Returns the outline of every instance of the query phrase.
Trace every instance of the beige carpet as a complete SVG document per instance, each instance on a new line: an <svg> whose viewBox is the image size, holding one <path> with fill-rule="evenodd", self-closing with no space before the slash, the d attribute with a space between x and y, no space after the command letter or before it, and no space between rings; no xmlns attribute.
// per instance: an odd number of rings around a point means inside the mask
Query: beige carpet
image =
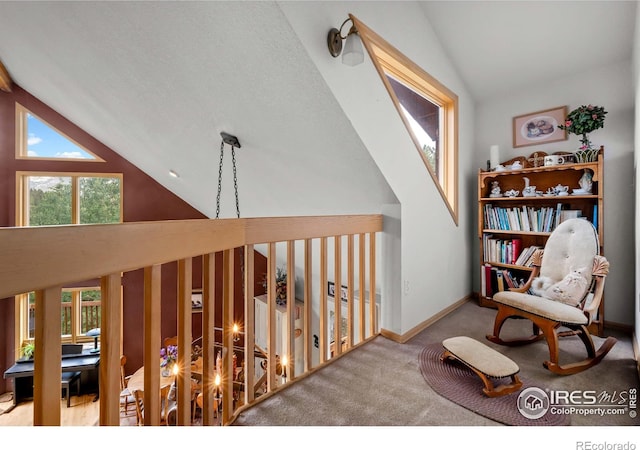
<svg viewBox="0 0 640 450"><path fill-rule="evenodd" d="M419 360L421 373L431 388L440 395L467 409L490 419L506 425L521 426L557 426L570 424L570 417L565 413L554 414L548 410L540 417L533 419L528 418L521 414L518 408L519 393L532 388L539 388L544 390L544 386L534 385L531 381L519 374L522 385L518 392L489 399L483 392L484 384L474 372L458 361L449 359L442 361L441 356L443 352L442 344L438 342L425 346L420 353ZM494 387L511 383L510 377L492 380Z"/></svg>
<svg viewBox="0 0 640 450"><path fill-rule="evenodd" d="M556 390L593 390L599 393L617 394L639 386L630 336L615 335L620 340L599 365L584 372L569 376L554 375L542 366L543 360L549 356L545 342L539 342L523 347L502 347L487 341L484 336L491 331L496 310L478 307L473 301L465 304L406 343L399 344L380 336L310 376L301 380L274 396L241 413L235 425L271 426L453 426L502 425L452 402L437 394L426 382L420 372L418 355L425 346L452 336L465 335L480 341L508 356L519 365L523 377L534 383ZM625 416L571 414L570 423L577 426L640 425L640 419ZM584 347L578 338L570 337L561 341L561 363L584 358ZM509 320L505 326L507 334L530 333L530 322L524 320ZM599 343L602 339L594 338Z"/></svg>

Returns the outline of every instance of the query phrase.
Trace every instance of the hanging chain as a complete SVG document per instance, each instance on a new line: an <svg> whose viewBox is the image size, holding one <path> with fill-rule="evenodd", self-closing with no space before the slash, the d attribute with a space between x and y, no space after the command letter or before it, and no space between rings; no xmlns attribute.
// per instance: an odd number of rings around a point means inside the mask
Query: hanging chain
<svg viewBox="0 0 640 450"><path fill-rule="evenodd" d="M219 171L218 176L218 184L216 204L216 218L219 218L220 206L220 201L222 182L223 157L224 153L224 141L221 142L220 151Z"/></svg>
<svg viewBox="0 0 640 450"><path fill-rule="evenodd" d="M218 177L218 185L216 203L216 218L219 218L221 198L222 178L223 163L224 151L224 139L221 143L220 152L219 170ZM237 217L240 218L239 199L237 179L237 171L235 155L235 148L233 145L231 146L232 156L233 176Z"/></svg>
<svg viewBox="0 0 640 450"><path fill-rule="evenodd" d="M236 147L232 146L232 154L233 176L234 181L235 197L237 215L237 218L240 218L239 201L238 191L237 180L237 172L236 167L235 152L235 148Z"/></svg>

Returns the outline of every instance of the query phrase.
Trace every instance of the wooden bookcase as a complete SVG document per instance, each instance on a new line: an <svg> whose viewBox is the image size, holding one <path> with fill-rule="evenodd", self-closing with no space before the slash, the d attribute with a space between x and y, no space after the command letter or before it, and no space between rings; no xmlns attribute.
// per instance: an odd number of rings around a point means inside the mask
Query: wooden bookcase
<svg viewBox="0 0 640 450"><path fill-rule="evenodd" d="M543 248L552 231L558 223L555 219L559 209L564 211L571 210L590 221L596 226L599 236L600 254L604 256L604 223L603 204L604 194L603 171L603 149L601 148L596 161L585 163L567 163L555 166L527 167L518 170L486 171L480 170L478 176L478 228L481 286L479 297L479 306L496 307L491 298L492 291L496 288L494 279L493 289L485 271L495 269L501 271L507 270L517 280L527 280L532 268L514 264L514 258L499 258L498 254L507 256L509 244L519 240L522 250L534 245ZM546 208L554 212L553 219L548 222L548 231L532 231L520 225L525 211L529 217L531 211L542 211ZM529 179L529 185L544 193L558 184L569 187L569 196L550 196L542 195L523 197L522 192L525 185L525 177ZM592 193L588 195L571 195L572 189L579 189L579 180L586 171L592 174ZM590 326L590 331L599 336L603 336L604 312L604 298L599 307L598 316ZM490 197L493 181L497 181L503 194L511 189L520 191L519 195L514 197ZM488 221L486 210L499 211L503 219L498 227ZM490 247L505 249L489 254ZM509 289L504 278L502 283L503 289ZM509 214L511 210L511 223L507 222ZM500 245L494 245L498 240Z"/></svg>

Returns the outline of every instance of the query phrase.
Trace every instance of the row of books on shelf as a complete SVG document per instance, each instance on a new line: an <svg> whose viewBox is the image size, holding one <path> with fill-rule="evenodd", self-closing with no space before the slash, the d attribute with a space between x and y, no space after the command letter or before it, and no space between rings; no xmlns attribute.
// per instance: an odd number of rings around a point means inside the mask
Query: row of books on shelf
<svg viewBox="0 0 640 450"><path fill-rule="evenodd" d="M513 288L519 288L525 285L526 281L525 279L514 275L514 273L506 269L497 268L488 264L482 265L481 282L481 294L486 297L492 297L495 293Z"/></svg>
<svg viewBox="0 0 640 450"><path fill-rule="evenodd" d="M571 218L578 217L582 217L582 210L564 209L564 203L558 203L556 207L545 207L535 208L527 205L509 208L499 207L489 204L484 204L484 218L485 228L489 229L513 231L546 232L551 232L562 222ZM594 205L593 218L593 223L597 226L597 205Z"/></svg>
<svg viewBox="0 0 640 450"><path fill-rule="evenodd" d="M522 240L519 238L495 238L490 234L483 235L483 259L486 261L530 267L532 263L531 259L534 251L542 247L534 245L522 249Z"/></svg>

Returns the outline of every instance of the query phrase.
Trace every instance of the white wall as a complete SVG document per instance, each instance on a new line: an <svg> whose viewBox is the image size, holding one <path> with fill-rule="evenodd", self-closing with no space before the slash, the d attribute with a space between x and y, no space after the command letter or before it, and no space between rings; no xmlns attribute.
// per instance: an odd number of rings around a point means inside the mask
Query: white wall
<svg viewBox="0 0 640 450"><path fill-rule="evenodd" d="M387 298L382 299L385 311L383 327L397 333L404 333L470 293L471 288L473 221L469 205L473 203L474 146L474 104L435 36L431 26L418 5L411 2L336 2L279 2L281 8L302 43L399 200L401 221L400 263L391 265L384 261L382 271L400 271L400 286L394 288ZM370 59L366 55L364 64L349 68L329 55L326 42L328 30L341 24L350 12L459 96L459 155L460 167L459 226L456 226L422 162Z"/></svg>
<svg viewBox="0 0 640 450"><path fill-rule="evenodd" d="M634 309L634 257L630 250L630 244L634 239L634 126L634 95L631 62L627 61L618 64L602 67L595 66L589 71L528 88L505 96L480 103L476 106L476 145L474 159L476 168L485 167L491 144L499 144L502 161L518 156L531 154L536 151L552 152L559 151L576 151L580 145L578 136L570 135L568 141L512 149L512 117L559 106L567 105L569 111L583 104L592 104L602 106L608 111L603 128L590 134L590 139L595 146L604 145L604 187L605 191L604 208L604 252L611 265L611 271L607 279L605 294L605 321L633 325ZM474 271L474 289L479 290L479 278ZM479 262L477 241L475 243L474 259Z"/></svg>

